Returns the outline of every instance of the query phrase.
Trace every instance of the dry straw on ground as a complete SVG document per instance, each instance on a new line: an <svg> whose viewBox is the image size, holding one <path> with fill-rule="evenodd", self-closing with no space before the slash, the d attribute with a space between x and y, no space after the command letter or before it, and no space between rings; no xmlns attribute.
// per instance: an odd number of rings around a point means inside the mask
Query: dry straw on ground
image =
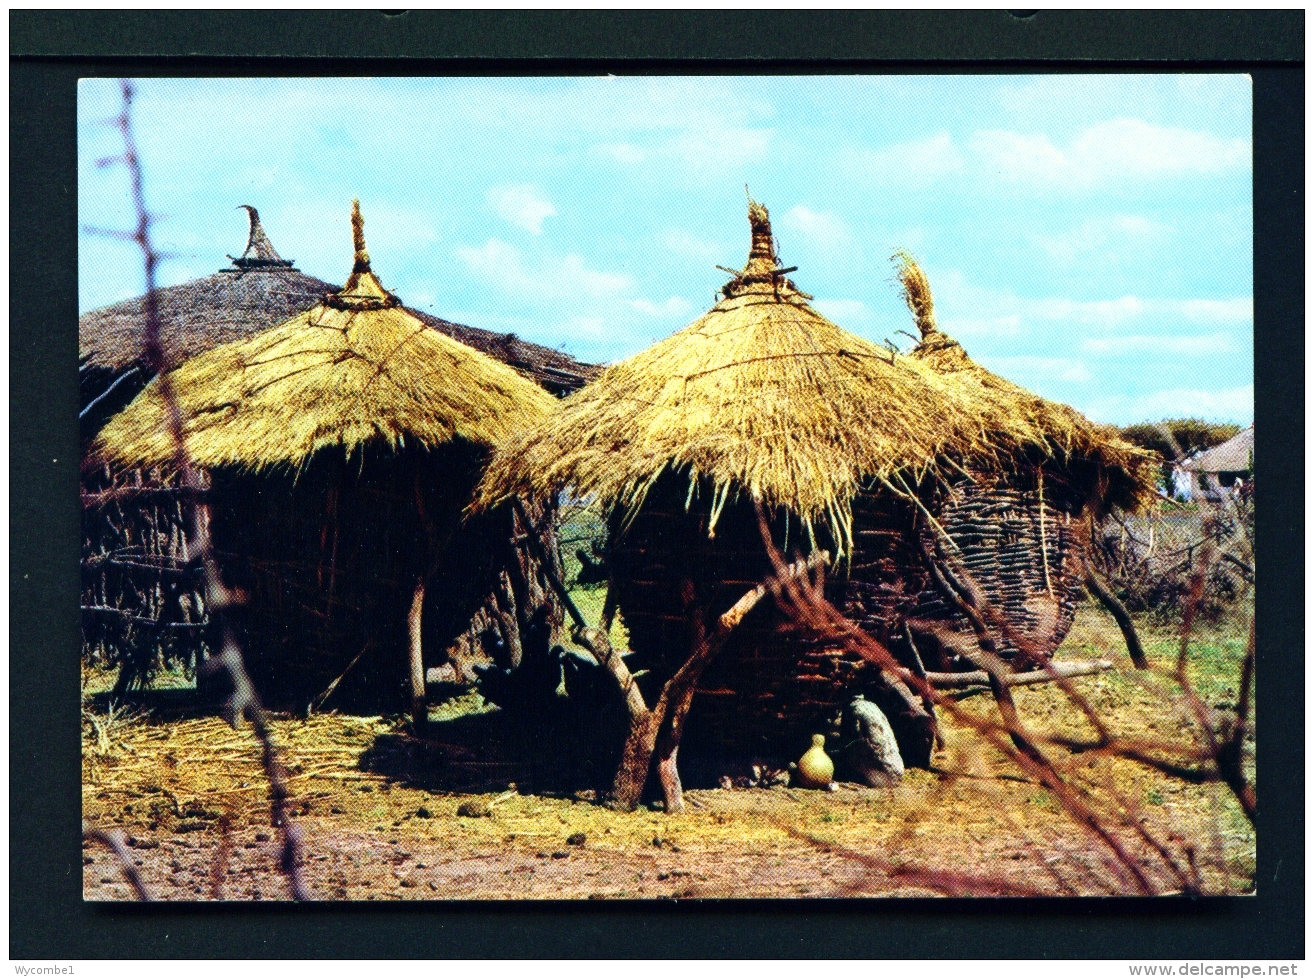
<svg viewBox="0 0 1314 979"><path fill-rule="evenodd" d="M282 466L299 466L320 450L340 445L348 454L370 442L400 448L409 440L432 448L458 438L491 447L553 408L551 396L504 364L444 336L407 312L370 271L357 206L352 213L356 236L356 268L342 292L278 327L196 356L169 374L183 419L186 451L191 461L202 467L233 466L256 471ZM102 431L95 448L112 460L131 465L168 463L175 453L166 422L167 408L156 380Z"/></svg>

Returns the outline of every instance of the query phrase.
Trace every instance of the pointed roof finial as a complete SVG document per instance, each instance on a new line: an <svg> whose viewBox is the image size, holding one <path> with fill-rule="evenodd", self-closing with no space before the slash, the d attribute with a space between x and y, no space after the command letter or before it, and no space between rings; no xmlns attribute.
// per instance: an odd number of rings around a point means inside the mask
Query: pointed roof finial
<svg viewBox="0 0 1314 979"><path fill-rule="evenodd" d="M326 303L336 308L359 310L389 308L400 304L400 300L386 289L371 270L370 259L363 235L363 220L359 200L353 198L351 216L354 256L352 273L341 291L326 298Z"/></svg>
<svg viewBox="0 0 1314 979"><path fill-rule="evenodd" d="M746 273L775 271L778 264L768 210L765 206L748 197L748 213L752 234L752 241Z"/></svg>
<svg viewBox="0 0 1314 979"><path fill-rule="evenodd" d="M904 301L912 314L923 340L926 341L939 332L934 311L934 303L928 279L914 257L908 251L900 249L891 256L891 260L895 265L896 277L902 289Z"/></svg>
<svg viewBox="0 0 1314 979"><path fill-rule="evenodd" d="M291 267L294 261L282 259L277 252L262 226L257 209L254 206L243 204L236 209L245 209L248 213L250 225L248 244L240 257L227 256L241 270L265 267Z"/></svg>
<svg viewBox="0 0 1314 979"><path fill-rule="evenodd" d="M785 275L797 270L797 266L785 268L780 266L776 253L775 242L771 227L769 213L766 207L752 198L746 184L745 189L752 237L748 260L742 271L722 268L736 277L722 289L722 294L728 298L741 294L746 291L769 292L779 299L782 295L795 294L803 298L811 298L796 287Z"/></svg>
<svg viewBox="0 0 1314 979"><path fill-rule="evenodd" d="M365 272L370 270L370 259L363 233L363 218L361 213L359 199L353 199L351 219L353 235L354 255L353 272Z"/></svg>

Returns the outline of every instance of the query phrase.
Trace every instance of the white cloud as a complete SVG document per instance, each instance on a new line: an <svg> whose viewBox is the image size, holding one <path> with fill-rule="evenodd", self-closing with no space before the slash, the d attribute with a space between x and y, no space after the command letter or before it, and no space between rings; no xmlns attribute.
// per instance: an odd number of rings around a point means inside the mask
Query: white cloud
<svg viewBox="0 0 1314 979"><path fill-rule="evenodd" d="M704 175L737 170L766 159L774 133L771 129L721 125L718 121L707 124L691 124L675 128L668 132L647 133L642 141L607 142L597 144L592 148L595 153L627 165L660 164L678 161L687 171Z"/></svg>
<svg viewBox="0 0 1314 979"><path fill-rule="evenodd" d="M813 301L812 305L827 318L840 325L852 330L858 327L871 326L874 322L875 318L871 309L865 302L856 299L836 298L820 298Z"/></svg>
<svg viewBox="0 0 1314 979"><path fill-rule="evenodd" d="M1083 328L1096 335L1071 342L1087 354L1106 356L1159 351L1199 356L1239 351L1245 341L1244 328L1253 321L1251 297L1221 299L1193 299L1123 296L1107 299L1080 300L1062 296L1022 297L1011 291L991 289L973 284L958 269L928 269L940 324L945 331L964 340L986 339L1027 334L1053 334L1054 326ZM1185 335L1154 335L1151 330L1185 323L1235 329ZM1118 335L1117 330L1141 325L1135 334Z"/></svg>
<svg viewBox="0 0 1314 979"><path fill-rule="evenodd" d="M494 323L535 340L555 345L564 341L571 353L586 359L605 360L635 352L682 324L694 310L693 302L677 294L658 299L637 295L637 283L631 275L594 268L576 253L563 255L522 250L500 239L491 239L482 245L456 248L455 255L477 279L496 292L501 311L496 317L470 314L468 323L484 326Z"/></svg>
<svg viewBox="0 0 1314 979"><path fill-rule="evenodd" d="M583 338L590 340L595 340L605 337L607 333L608 320L601 316L572 316L566 322L566 329L569 336L576 339Z"/></svg>
<svg viewBox="0 0 1314 979"><path fill-rule="evenodd" d="M1250 140L1241 138L1223 139L1207 132L1155 125L1140 119L1123 117L1092 124L1064 146L1056 146L1046 135L1004 130L979 130L967 143L973 156L1003 180L1037 186L1088 188L1108 182L1216 174L1248 166L1251 154Z"/></svg>
<svg viewBox="0 0 1314 979"><path fill-rule="evenodd" d="M670 150L696 168L707 171L739 168L749 163L757 162L766 159L773 133L768 129L738 127L734 128L707 127L689 129L679 135L670 145ZM665 152L667 148L658 146L657 155Z"/></svg>
<svg viewBox="0 0 1314 979"><path fill-rule="evenodd" d="M867 183L924 186L946 176L958 173L964 169L964 156L947 130L926 138L894 144L876 149L847 150L840 154L840 164L852 179L862 180Z"/></svg>
<svg viewBox="0 0 1314 979"><path fill-rule="evenodd" d="M1076 138L1067 156L1077 166L1105 172L1127 172L1145 176L1216 173L1249 165L1251 154L1250 140L1240 138L1221 139L1211 133L1155 125L1136 118L1119 118L1096 124Z"/></svg>
<svg viewBox="0 0 1314 979"><path fill-rule="evenodd" d="M1253 297L1238 297L1224 300L1204 299L1185 300L1181 305L1181 312L1184 317L1194 322L1215 323L1233 323L1240 324L1253 322Z"/></svg>
<svg viewBox="0 0 1314 979"><path fill-rule="evenodd" d="M1128 295L1112 299L1090 300L1075 300L1064 297L1047 297L1023 301L1027 313L1037 319L1106 326L1116 326L1144 316L1146 312L1146 302L1139 297Z"/></svg>
<svg viewBox="0 0 1314 979"><path fill-rule="evenodd" d="M1216 389L1174 387L1136 395L1115 395L1091 400L1084 407L1085 412L1095 419L1116 424L1124 424L1175 417L1200 417L1207 420L1246 423L1254 419L1254 385L1248 384L1235 387Z"/></svg>
<svg viewBox="0 0 1314 979"><path fill-rule="evenodd" d="M1054 261L1068 265L1080 259L1088 260L1097 253L1104 252L1117 257L1124 257L1130 249L1142 251L1165 240L1172 231L1171 227L1139 215L1115 214L1088 218L1070 230L1058 235L1033 235L1032 240Z"/></svg>
<svg viewBox="0 0 1314 979"><path fill-rule="evenodd" d="M805 243L817 250L830 252L843 250L853 246L855 238L845 221L830 211L814 211L803 205L796 205L783 215L780 223L785 229L798 232Z"/></svg>
<svg viewBox="0 0 1314 979"><path fill-rule="evenodd" d="M595 147L596 151L603 155L608 156L624 164L637 164L643 162L645 154L640 148L630 143L614 143L610 144L599 144Z"/></svg>
<svg viewBox="0 0 1314 979"><path fill-rule="evenodd" d="M958 269L927 269L935 301L937 317L941 327L953 336L963 339L1018 335L1022 331L1023 321L1020 311L1022 304L1018 297L1010 292L976 286Z"/></svg>
<svg viewBox="0 0 1314 979"><path fill-rule="evenodd" d="M1236 349L1235 337L1228 333L1217 332L1208 334L1190 335L1151 335L1141 334L1118 336L1091 337L1084 340L1081 346L1082 352L1102 356L1122 356L1146 354L1201 355L1213 355L1232 352Z"/></svg>
<svg viewBox="0 0 1314 979"><path fill-rule="evenodd" d="M953 336L960 339L994 337L1017 336L1022 332L1022 317L1016 313L992 317L964 317L938 315L938 321L941 329Z"/></svg>
<svg viewBox="0 0 1314 979"><path fill-rule="evenodd" d="M1183 319L1196 323L1204 323L1244 325L1252 320L1252 301L1247 297L1223 300L1203 299L1147 298L1129 295L1108 299L1078 300L1060 296L1024 298L1008 292L965 288L956 297L951 290L944 290L945 301L941 303L941 293L936 291L937 309L946 317L957 316L960 308L975 314L987 309L995 313L990 319L1005 315L1020 315L1023 319L1113 328L1148 319L1164 320Z"/></svg>
<svg viewBox="0 0 1314 979"><path fill-rule="evenodd" d="M223 180L223 189L230 191L254 191L265 190L278 182L280 175L279 170L275 167L264 165L254 165L243 168L241 171L231 174Z"/></svg>
<svg viewBox="0 0 1314 979"><path fill-rule="evenodd" d="M404 254L434 243L440 237L429 217L416 209L383 201L362 199L361 206L365 224L365 233L372 255ZM326 207L325 212L332 214L341 213L339 239L344 250L350 246L349 229L344 208L339 204L337 212Z"/></svg>
<svg viewBox="0 0 1314 979"><path fill-rule="evenodd" d="M658 304L646 298L632 299L629 304L632 309L649 316L662 318L681 317L686 315L693 311L694 307L690 301L680 296L671 296Z"/></svg>
<svg viewBox="0 0 1314 979"><path fill-rule="evenodd" d="M1014 356L983 356L980 361L990 369L1025 386L1037 386L1036 381L1050 382L1057 380L1069 383L1088 383L1095 377L1085 363L1071 358L1018 355Z"/></svg>
<svg viewBox="0 0 1314 979"><path fill-rule="evenodd" d="M486 196L490 207L502 219L535 235L541 234L544 220L558 213L555 207L538 188L529 184L511 184L495 186L489 189Z"/></svg>
<svg viewBox="0 0 1314 979"><path fill-rule="evenodd" d="M619 296L630 290L635 283L628 274L606 272L588 267L583 258L575 254L545 256L532 266L515 246L498 239L491 239L478 248L465 246L456 249L456 256L474 272L502 291L528 298L560 299L585 298L594 300Z"/></svg>
<svg viewBox="0 0 1314 979"><path fill-rule="evenodd" d="M1253 321L1253 300L1249 297L1221 299L1144 298L1128 295L1114 299L1081 301L1058 297L1050 297L1032 300L1021 300L1027 313L1039 319L1111 327L1145 319L1166 320L1183 319L1194 323L1243 326Z"/></svg>
<svg viewBox="0 0 1314 979"><path fill-rule="evenodd" d="M708 241L682 229L670 228L660 233L659 240L663 246L674 253L713 263L726 261L723 247Z"/></svg>

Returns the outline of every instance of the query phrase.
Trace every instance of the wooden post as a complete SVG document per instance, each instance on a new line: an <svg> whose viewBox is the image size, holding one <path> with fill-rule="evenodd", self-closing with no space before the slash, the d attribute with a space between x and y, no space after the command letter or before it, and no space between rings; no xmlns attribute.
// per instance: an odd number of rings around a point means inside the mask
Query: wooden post
<svg viewBox="0 0 1314 979"><path fill-rule="evenodd" d="M422 617L425 592L425 575L420 575L417 580L408 619L411 701L411 710L414 730L418 734L426 729L428 717L426 695L426 681L423 658L422 629Z"/></svg>
<svg viewBox="0 0 1314 979"><path fill-rule="evenodd" d="M1045 669L1026 672L1001 674L1002 682L1009 687L1041 684L1058 681L1062 679L1091 675L1112 670L1115 664L1110 660L1068 661L1048 664ZM984 670L962 672L939 672L927 673L924 678L927 683L938 689L962 689L989 686L989 673Z"/></svg>
<svg viewBox="0 0 1314 979"><path fill-rule="evenodd" d="M709 634L700 614L696 614L695 641L691 654L664 686L655 706L649 711L628 667L612 648L606 631L589 627L558 574L540 557L550 584L556 591L574 624L572 634L616 680L630 714L630 726L613 786L613 803L618 809L633 810L639 803L657 751L659 732L662 737L658 766L668 812L679 812L683 807L682 791L676 766L679 742L698 679L706 666L721 649L731 632L768 592L768 582L756 585L719 618ZM770 581L780 581L804 574L830 561L827 551L820 551L781 570ZM527 540L541 556L543 548L517 497L510 498L525 527Z"/></svg>
<svg viewBox="0 0 1314 979"><path fill-rule="evenodd" d="M1037 764L1049 764L1039 749L1023 734L1012 693L1002 676L1002 662L998 654L998 647L977 605L975 588L969 583L962 582L947 565L941 563L922 545L933 581L944 598L963 612L972 626L982 655L976 664L987 674L989 687L1015 747Z"/></svg>
<svg viewBox="0 0 1314 979"><path fill-rule="evenodd" d="M926 670L915 642L911 629L905 620L904 627L905 636L909 646L912 669L911 674L929 686ZM934 740L934 747L944 748L945 742L939 727L933 700L928 692L921 692L920 697L923 709L930 718Z"/></svg>
<svg viewBox="0 0 1314 979"><path fill-rule="evenodd" d="M1132 661L1137 669L1148 669L1149 665L1129 612L1112 591L1087 563L1085 571L1085 583L1088 589L1104 606L1114 618L1119 626Z"/></svg>
<svg viewBox="0 0 1314 979"><path fill-rule="evenodd" d="M668 814L683 810L682 788L675 761L686 718L701 674L723 647L734 629L769 591L765 582L750 590L716 620L715 627L709 632L701 609L694 604L694 590L692 582L685 580L682 589L685 603L690 615L693 629L693 642L690 656L666 683L644 731L647 746L643 782L655 749ZM807 559L798 561L782 569L772 580L779 583L805 574L829 561L829 553L817 550ZM627 787L637 781L642 785L636 771L627 774Z"/></svg>

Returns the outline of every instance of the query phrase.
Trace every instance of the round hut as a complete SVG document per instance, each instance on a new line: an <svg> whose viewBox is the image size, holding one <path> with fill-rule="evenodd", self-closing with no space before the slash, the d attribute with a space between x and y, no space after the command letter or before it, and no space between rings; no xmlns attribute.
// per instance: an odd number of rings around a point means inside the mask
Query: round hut
<svg viewBox="0 0 1314 979"><path fill-rule="evenodd" d="M901 251L894 256L897 276L921 337L910 357L934 369L963 398L984 404L986 412L1007 412L1024 421L1041 437L990 458L958 457L935 489L932 509L937 521L923 524L924 547L939 551L963 578L970 578L984 604L996 611L999 625L996 652L1021 666L1049 658L1067 636L1089 577L1088 562L1093 525L1115 508L1132 511L1153 496L1154 477L1152 456L1121 439L1115 429L1093 423L1068 406L1048 401L988 371L970 359L959 343L938 328L930 285L922 269L910 255ZM960 650L973 647L972 627L958 603L940 587L924 588L907 614L911 638L934 670L975 669Z"/></svg>
<svg viewBox="0 0 1314 979"><path fill-rule="evenodd" d="M294 260L281 258L266 232L255 207L239 205L249 213L249 238L245 250L228 267L208 276L156 291L162 346L167 366L174 366L208 349L263 331L317 305L338 287L296 269ZM153 376L144 358L145 297L138 297L84 313L79 317L79 349L80 417L84 444L89 443L106 421L130 402ZM412 308L414 318L508 365L558 397L577 389L598 373L596 366L581 363L566 354L504 334L453 323Z"/></svg>
<svg viewBox="0 0 1314 979"><path fill-rule="evenodd" d="M312 705L376 711L395 709L422 696L426 664L437 665L440 652L471 630L472 616L489 601L500 611L520 599L509 615L537 624L536 641L547 643L561 616L531 559L515 541L526 532L508 506L464 522L461 517L493 446L546 415L556 402L549 394L505 364L448 337L410 313L371 271L358 203L352 213L356 261L346 286L281 325L198 354L169 371L190 460L210 473L211 535L228 584L247 596L240 615L249 670L262 695L271 703L303 709ZM158 378L101 430L92 452L118 467L166 466L173 455ZM516 629L503 645L518 648L525 639ZM526 515L535 523L549 516L537 508Z"/></svg>
<svg viewBox="0 0 1314 979"><path fill-rule="evenodd" d="M186 575L186 518L178 488L147 467L112 471L86 458L85 450L108 420L132 401L154 376L144 351L145 296L84 313L79 319L80 430L84 456L82 472L82 626L84 659L98 665L120 667L115 691L119 695L163 666L193 664L201 655L207 616L201 591ZM268 328L316 305L335 287L295 268L292 260L281 258L265 231L256 208L242 204L249 217L248 245L229 267L204 278L157 290L157 313L165 362L172 367L197 353Z"/></svg>
<svg viewBox="0 0 1314 979"><path fill-rule="evenodd" d="M82 608L84 659L97 665L119 667L118 694L164 665L191 665L203 655L207 617L202 594L186 575L187 531L184 507L177 488L148 467L107 469L88 459L83 468ZM207 277L156 290L157 313L166 365L173 366L210 349L264 331L320 304L338 288L297 269L293 260L281 258L253 206L243 205L249 220L248 245L229 267ZM108 420L136 397L154 375L144 358L145 297L139 297L85 313L79 318L80 420L84 449ZM432 328L507 365L557 397L581 387L598 369L560 352L514 337L447 321L410 308L408 314ZM472 680L471 664L486 660L479 638L491 629L504 639L506 617L515 600L509 585L499 603L492 601L471 630L457 638L454 665L443 674L463 683Z"/></svg>
<svg viewBox="0 0 1314 979"><path fill-rule="evenodd" d="M264 229L256 207L241 205L249 214L249 244L238 258L229 257L232 265L206 277L157 290L156 295L164 360L169 367L222 343L240 339L284 321L318 304L335 287L295 268L293 260L281 258ZM148 383L153 375L144 358L145 297L138 297L84 313L79 317L79 345L80 419L84 443L89 442L109 418L128 404Z"/></svg>
<svg viewBox="0 0 1314 979"><path fill-rule="evenodd" d="M823 549L834 555L825 593L849 617L891 648L904 634L903 623L932 582L923 551L923 526L946 459L995 457L1001 449L1044 442L1030 421L989 400L965 396L931 366L851 335L816 312L777 261L767 210L754 202L748 210L753 239L747 266L724 287L720 301L696 322L634 357L609 367L536 429L506 446L491 465L480 499L490 502L512 495L542 500L563 489L602 501L610 515L611 598L629 629L632 654L626 661L649 704L687 655L692 639L773 570L760 530L758 504L766 509L774 544L789 557ZM681 741L686 763L695 754L786 760L797 757L858 693L890 706L905 760L927 763L932 737L929 715L906 715L875 667L831 637L808 635L764 601L741 622L700 678Z"/></svg>

